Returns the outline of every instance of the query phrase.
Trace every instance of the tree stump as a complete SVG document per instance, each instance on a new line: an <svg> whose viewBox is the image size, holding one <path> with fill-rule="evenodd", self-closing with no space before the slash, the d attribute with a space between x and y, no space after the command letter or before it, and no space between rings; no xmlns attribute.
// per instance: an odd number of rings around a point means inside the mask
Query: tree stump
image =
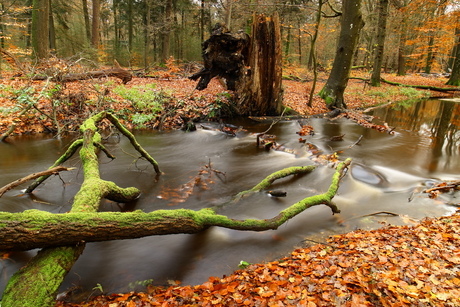
<svg viewBox="0 0 460 307"><path fill-rule="evenodd" d="M264 15L254 15L251 38L241 30L236 33L232 33L221 23L216 24L209 39L202 43L202 54L205 67L188 78L195 80L200 79L196 87L199 90L205 89L212 78L219 76L225 79L227 88L235 92L237 97L237 112L241 115L261 116L270 115L280 115L282 108L282 88L281 84L282 72L282 56L280 26L278 14L276 12L271 18Z"/></svg>
<svg viewBox="0 0 460 307"><path fill-rule="evenodd" d="M282 79L282 54L279 15L275 12L271 18L264 15L254 15L253 20L251 42L249 53L249 70L247 74L243 76L242 86L237 89L238 97L238 109L241 114L253 116L277 115L281 114L282 108L282 99L283 93L281 81Z"/></svg>

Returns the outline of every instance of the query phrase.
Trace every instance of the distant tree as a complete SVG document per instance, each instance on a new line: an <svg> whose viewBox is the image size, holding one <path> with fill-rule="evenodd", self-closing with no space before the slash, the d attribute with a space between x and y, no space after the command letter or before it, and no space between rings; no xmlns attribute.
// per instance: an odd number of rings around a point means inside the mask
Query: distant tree
<svg viewBox="0 0 460 307"><path fill-rule="evenodd" d="M319 94L321 98L325 100L328 108L333 109L337 108L342 109L347 108L344 99L344 92L347 86L352 63L353 54L358 40L360 31L364 24L361 12L361 0L344 0L342 7L341 27L336 54L331 72L325 85Z"/></svg>
<svg viewBox="0 0 460 307"><path fill-rule="evenodd" d="M32 38L32 46L35 56L40 59L44 59L49 57L49 27L50 13L49 0L33 0L32 15L32 26L31 30Z"/></svg>
<svg viewBox="0 0 460 307"><path fill-rule="evenodd" d="M401 76L406 74L406 46L408 27L407 12L406 7L410 4L411 0L392 0L393 4L401 14L401 19L399 23L400 27L399 33L398 56L398 63L397 74Z"/></svg>
<svg viewBox="0 0 460 307"><path fill-rule="evenodd" d="M371 86L380 86L380 76L384 50L384 45L386 34L386 28L388 12L389 2L388 0L379 0L379 10L377 26L377 40L374 57L373 68L373 72L371 78Z"/></svg>
<svg viewBox="0 0 460 307"><path fill-rule="evenodd" d="M453 62L453 65L451 74L449 79L446 84L449 85L460 86L460 30L457 26L456 35L457 35L456 42L456 46L454 47L455 55L454 53L455 58Z"/></svg>
<svg viewBox="0 0 460 307"><path fill-rule="evenodd" d="M91 44L94 48L98 48L99 42L99 37L100 17L100 0L92 0L93 4L92 6L93 10L92 15L92 33Z"/></svg>
<svg viewBox="0 0 460 307"><path fill-rule="evenodd" d="M164 23L163 39L162 44L162 61L164 64L169 57L170 55L170 49L171 33L173 20L172 15L173 0L166 0L165 12L164 17L165 18Z"/></svg>
<svg viewBox="0 0 460 307"><path fill-rule="evenodd" d="M88 42L92 41L91 40L91 28L89 14L88 9L88 5L87 0L82 0L82 7L85 25L85 31ZM114 1L115 3L115 0Z"/></svg>

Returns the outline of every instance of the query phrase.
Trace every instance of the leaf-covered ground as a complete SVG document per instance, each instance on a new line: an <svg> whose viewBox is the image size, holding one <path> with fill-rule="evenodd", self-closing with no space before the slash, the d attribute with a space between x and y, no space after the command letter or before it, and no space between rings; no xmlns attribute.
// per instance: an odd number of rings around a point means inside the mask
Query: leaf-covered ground
<svg viewBox="0 0 460 307"><path fill-rule="evenodd" d="M200 91L194 89L196 82L188 79L184 73L164 73L151 78L135 78L124 86L119 79L101 80L90 80L68 83L62 85L44 81L31 81L24 78L12 77L13 73L3 73L3 77L0 81L0 135L9 130L14 123L15 128L12 134L37 133L47 132L56 133L58 124L61 131L66 132L77 131L79 126L88 116L103 110L109 110L116 114L128 128L165 129L171 128L176 129L184 125L187 120L214 120L232 111L231 102L232 94L228 93L218 80L213 80L207 89ZM382 87L374 88L361 80L351 79L345 93L345 100L350 109L363 108L386 103L393 103L434 95L439 97L439 93L399 87L382 83ZM327 75L321 73L315 88L312 107L307 106L312 84L312 73L286 70L286 74L295 75L298 81L284 80L284 105L301 114L308 115L323 113L328 111L323 101L316 95L325 83ZM383 76L389 80L409 84L419 84L443 87L447 78L427 78L416 75L401 77L387 74ZM360 72L353 72L357 76L367 78L367 74ZM26 113L20 114L26 107L31 107Z"/></svg>
<svg viewBox="0 0 460 307"><path fill-rule="evenodd" d="M460 213L452 216L435 219L426 219L414 226L388 226L372 231L356 231L332 237L325 243L295 250L288 256L277 261L260 264L253 264L228 276L218 277L210 277L208 281L200 285L191 286L149 287L148 291L140 293L133 292L94 297L91 301L78 304L57 303L55 307L144 306L335 306L460 306Z"/></svg>

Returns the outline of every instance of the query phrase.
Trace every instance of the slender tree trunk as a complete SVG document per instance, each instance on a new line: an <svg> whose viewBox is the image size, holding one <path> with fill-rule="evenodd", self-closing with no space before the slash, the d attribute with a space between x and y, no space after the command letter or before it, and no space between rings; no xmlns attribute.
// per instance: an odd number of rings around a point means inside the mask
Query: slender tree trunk
<svg viewBox="0 0 460 307"><path fill-rule="evenodd" d="M100 0L91 0L93 1L92 28L92 35L91 44L93 48L98 48L99 44L99 37L100 17Z"/></svg>
<svg viewBox="0 0 460 307"><path fill-rule="evenodd" d="M56 53L56 48L57 50L56 43L56 37L54 21L52 6L52 0L49 0L49 34L50 50L54 53Z"/></svg>
<svg viewBox="0 0 460 307"><path fill-rule="evenodd" d="M205 19L205 0L201 0L200 25L200 38L202 42L204 41L204 37Z"/></svg>
<svg viewBox="0 0 460 307"><path fill-rule="evenodd" d="M89 14L88 9L88 5L87 0L82 0L82 7L85 25L85 31L88 43L89 42L91 42L91 28Z"/></svg>
<svg viewBox="0 0 460 307"><path fill-rule="evenodd" d="M113 0L113 7L112 5L114 20L114 36L113 47L114 55L115 59L118 59L119 55L119 25L118 10L119 0Z"/></svg>
<svg viewBox="0 0 460 307"><path fill-rule="evenodd" d="M453 66L451 74L449 79L446 84L451 85L460 86L460 28L457 28L456 31L457 39L457 43L455 47L456 55L455 53L455 58L453 62Z"/></svg>
<svg viewBox="0 0 460 307"><path fill-rule="evenodd" d="M291 33L291 27L288 27L287 32L287 36L286 40L285 47L284 57L287 62L288 63L290 64L291 63L290 54L292 36Z"/></svg>
<svg viewBox="0 0 460 307"><path fill-rule="evenodd" d="M401 31L399 40L398 51L398 64L397 75L402 76L406 75L406 53L407 27L405 18L404 17L402 23L401 27Z"/></svg>
<svg viewBox="0 0 460 307"><path fill-rule="evenodd" d="M170 55L170 42L171 38L172 16L172 0L166 0L165 15L165 30L163 34L162 51L162 62L165 64Z"/></svg>
<svg viewBox="0 0 460 307"><path fill-rule="evenodd" d="M384 46L386 34L386 27L387 23L389 0L379 0L379 11L377 27L377 45L375 49L373 68L373 72L371 78L371 86L380 86L380 79L384 50Z"/></svg>
<svg viewBox="0 0 460 307"><path fill-rule="evenodd" d="M321 20L322 12L323 0L319 0L318 5L318 10L316 18L315 28L312 38L311 36L310 55L309 66L313 71L314 76L310 93L309 100L307 105L310 107L312 106L313 100L314 91L316 90L317 76L318 75L317 70L316 44L317 38L319 33L319 29ZM311 60L311 65L310 63Z"/></svg>
<svg viewBox="0 0 460 307"><path fill-rule="evenodd" d="M150 36L151 26L151 0L146 0L146 6L145 27L145 39L144 60L144 69L147 70L149 65L150 46L151 44Z"/></svg>
<svg viewBox="0 0 460 307"><path fill-rule="evenodd" d="M340 108L338 109L343 109L347 108L344 99L344 92L347 86L348 81L351 68L354 51L358 40L360 31L364 24L361 12L361 0L344 0L342 7L342 15L341 28L337 50L332 69L329 77L325 85L318 95L326 101L327 107L331 109Z"/></svg>
<svg viewBox="0 0 460 307"><path fill-rule="evenodd" d="M32 19L32 46L36 57L40 59L49 58L49 19L50 21L49 12L49 0L33 0Z"/></svg>
<svg viewBox="0 0 460 307"><path fill-rule="evenodd" d="M128 8L127 12L128 26L128 46L129 52L132 52L133 50L133 0L128 0Z"/></svg>

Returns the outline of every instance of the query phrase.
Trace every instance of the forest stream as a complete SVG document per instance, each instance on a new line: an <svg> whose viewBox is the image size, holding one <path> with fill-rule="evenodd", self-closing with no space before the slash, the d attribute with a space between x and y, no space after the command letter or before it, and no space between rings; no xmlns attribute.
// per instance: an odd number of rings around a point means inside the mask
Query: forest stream
<svg viewBox="0 0 460 307"><path fill-rule="evenodd" d="M426 217L435 217L451 214L456 210L457 194L444 194L433 200L419 192L436 182L460 178L460 158L458 146L460 119L460 104L452 101L424 100L406 107L389 107L373 110L374 120L396 128L393 135L362 127L349 120L310 119L307 123L314 128L314 135L302 137L326 154L337 152L341 161L349 157L353 159L349 173L342 180L339 191L334 200L342 213L333 216L329 207L323 206L310 208L274 231L258 232L243 232L214 227L196 235L167 235L131 240L90 243L62 284L61 291L74 287L82 287L84 300L99 283L105 292L124 292L136 289L144 280L161 286L178 279L182 284L202 284L210 276L221 276L233 272L241 261L252 263L274 260L285 255L297 247L323 240L326 236L358 229L375 229L386 223L397 225L408 224ZM227 203L239 192L250 189L271 173L286 167L315 164L314 156L304 143L299 142L300 125L297 121L276 123L268 132L276 136L276 142L291 150L286 152L257 148L255 134L268 130L270 123L258 123L248 120L226 120L230 124L244 127L233 137L221 132L198 128L196 132L170 131L144 131L135 133L137 140L158 163L164 174L158 177L146 161L136 161L137 154L127 139L116 134L109 137L105 146L118 158L112 161L101 154L101 176L123 187L134 186L144 192L137 201L125 205L106 201L101 205L101 211L130 211L139 209L148 212L160 209L198 209ZM291 177L275 182L273 189L286 191L288 196L275 198L264 192L254 194L235 203L222 206L218 212L236 218L271 218L288 206L306 197L325 192L329 186L334 168L318 164L316 170L305 176ZM8 142L0 143L0 187L35 172L44 170L51 166L73 140L69 138L58 140L49 135L27 135L8 138ZM77 169L50 178L30 195L25 195L18 189L10 191L0 198L0 210L14 212L35 209L58 213L70 211L73 197L82 183L82 171L78 154L65 164ZM0 287L2 292L10 276L28 261L37 251L13 252L9 258L2 260ZM190 186L199 176L201 183L190 191ZM331 137L343 134L343 141L330 141ZM209 127L219 128L217 123L202 123ZM362 134L362 141L352 147ZM376 213L389 212L396 215Z"/></svg>

